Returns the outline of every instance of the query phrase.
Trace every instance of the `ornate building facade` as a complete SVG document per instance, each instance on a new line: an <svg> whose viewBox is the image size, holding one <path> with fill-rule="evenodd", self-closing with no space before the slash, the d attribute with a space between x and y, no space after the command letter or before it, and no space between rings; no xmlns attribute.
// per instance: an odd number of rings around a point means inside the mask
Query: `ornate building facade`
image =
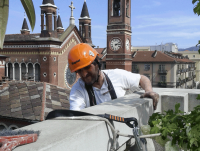
<svg viewBox="0 0 200 151"><path fill-rule="evenodd" d="M72 47L79 43L83 43L84 42L92 44L91 37L91 18L86 18L84 15L89 16L87 8L86 2L84 2L83 9L81 15L85 17L80 17L80 24L83 24L84 29L84 36L83 33L83 29L80 25L80 30L74 25L73 18L73 10L76 7L73 7L73 2L70 6L71 12L70 23L66 30L63 29L61 18L59 14L57 16L57 7L53 0L43 0L41 7L41 33L31 34L27 24L26 17L24 20L21 31L21 34L14 34L6 35L5 38L3 50L0 50L0 54L8 57L5 61L5 76L12 80L20 81L25 80L37 81L50 83L65 88L70 88L76 80L77 78L76 74L72 74L68 68L68 60L67 62L68 53ZM87 26L86 21L88 24Z"/></svg>

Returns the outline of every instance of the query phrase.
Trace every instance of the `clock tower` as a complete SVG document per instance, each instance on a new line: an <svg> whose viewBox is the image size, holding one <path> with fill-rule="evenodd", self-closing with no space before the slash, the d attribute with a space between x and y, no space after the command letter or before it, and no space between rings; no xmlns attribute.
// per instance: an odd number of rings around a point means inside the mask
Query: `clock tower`
<svg viewBox="0 0 200 151"><path fill-rule="evenodd" d="M106 65L106 69L116 69L114 68L124 69L128 71L131 71L132 67L131 46L131 0L108 0L108 15L107 36L107 48Z"/></svg>

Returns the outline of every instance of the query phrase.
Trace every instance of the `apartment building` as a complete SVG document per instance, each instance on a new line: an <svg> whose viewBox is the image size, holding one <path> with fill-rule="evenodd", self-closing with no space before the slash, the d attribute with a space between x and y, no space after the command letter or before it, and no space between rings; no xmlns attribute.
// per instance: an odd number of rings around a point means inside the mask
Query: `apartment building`
<svg viewBox="0 0 200 151"><path fill-rule="evenodd" d="M196 75L197 84L200 89L200 83L199 85L200 79L200 55L198 51L191 51L185 50L187 51L180 51L178 52L185 56L188 56L189 59L195 62L195 67L194 68Z"/></svg>
<svg viewBox="0 0 200 151"><path fill-rule="evenodd" d="M188 57L184 57L182 54L169 52L153 51L134 51L132 55L132 72L135 73L139 73L146 76L151 80L153 87L161 87L182 88L186 88L191 89L196 88L196 79L195 66L195 62L191 61Z"/></svg>
<svg viewBox="0 0 200 151"><path fill-rule="evenodd" d="M132 52L137 51L156 51L154 50L165 52L165 51L170 52L178 53L178 48L177 44L173 43L168 43L162 44L162 43L159 45L143 46L132 46L131 49Z"/></svg>

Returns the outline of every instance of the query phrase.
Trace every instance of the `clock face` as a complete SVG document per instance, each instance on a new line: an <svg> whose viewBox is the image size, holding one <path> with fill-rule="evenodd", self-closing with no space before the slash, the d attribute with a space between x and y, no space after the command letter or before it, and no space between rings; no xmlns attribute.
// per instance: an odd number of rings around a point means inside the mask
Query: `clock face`
<svg viewBox="0 0 200 151"><path fill-rule="evenodd" d="M65 82L68 88L72 88L71 87L75 82L77 78L76 72L71 73L71 72L68 66L66 66L65 71Z"/></svg>
<svg viewBox="0 0 200 151"><path fill-rule="evenodd" d="M126 50L129 50L130 48L130 43L129 39L126 39Z"/></svg>
<svg viewBox="0 0 200 151"><path fill-rule="evenodd" d="M118 38L113 38L110 43L110 46L113 51L115 51L119 50L119 47L120 49L122 44L120 39Z"/></svg>
<svg viewBox="0 0 200 151"><path fill-rule="evenodd" d="M67 70L66 77L68 84L71 85L76 81L76 72L71 73L70 69L68 68Z"/></svg>

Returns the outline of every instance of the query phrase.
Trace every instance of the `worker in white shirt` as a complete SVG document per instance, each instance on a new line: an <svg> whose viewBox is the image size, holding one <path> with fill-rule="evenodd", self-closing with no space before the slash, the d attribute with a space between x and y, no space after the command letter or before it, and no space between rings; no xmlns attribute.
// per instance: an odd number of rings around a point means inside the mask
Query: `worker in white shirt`
<svg viewBox="0 0 200 151"><path fill-rule="evenodd" d="M141 98L145 97L152 98L153 102L154 110L156 109L159 98L159 96L157 93L153 92L150 80L145 76L138 74L132 73L125 70L119 69L101 70L101 65L100 60L96 51L89 44L81 43L74 46L70 51L68 55L68 61L71 72L77 72L80 77L76 83L73 86L70 93L70 110L80 110L92 106L124 96L127 90L133 87L137 87L140 85L145 91L145 93L141 95Z"/></svg>

